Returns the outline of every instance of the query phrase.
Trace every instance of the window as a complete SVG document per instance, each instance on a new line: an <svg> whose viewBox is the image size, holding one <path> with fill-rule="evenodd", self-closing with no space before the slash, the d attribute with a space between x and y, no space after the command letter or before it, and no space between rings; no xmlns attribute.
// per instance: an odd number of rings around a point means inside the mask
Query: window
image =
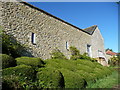
<svg viewBox="0 0 120 90"><path fill-rule="evenodd" d="M66 49L69 50L69 44L70 43L66 42Z"/></svg>
<svg viewBox="0 0 120 90"><path fill-rule="evenodd" d="M36 44L36 35L37 34L33 33L32 32L31 39L32 44Z"/></svg>
<svg viewBox="0 0 120 90"><path fill-rule="evenodd" d="M87 50L88 56L92 57L91 49L91 45L87 44Z"/></svg>

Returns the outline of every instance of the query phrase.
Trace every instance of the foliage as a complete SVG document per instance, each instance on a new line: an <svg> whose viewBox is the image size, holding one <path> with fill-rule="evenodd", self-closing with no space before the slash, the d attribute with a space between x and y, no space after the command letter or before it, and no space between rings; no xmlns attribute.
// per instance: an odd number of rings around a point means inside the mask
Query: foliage
<svg viewBox="0 0 120 90"><path fill-rule="evenodd" d="M10 67L12 67L16 66L16 60L10 56L6 54L0 54L0 56L2 59L1 58L2 62L2 69Z"/></svg>
<svg viewBox="0 0 120 90"><path fill-rule="evenodd" d="M109 51L107 50L113 51L113 50L108 48L104 51Z"/></svg>
<svg viewBox="0 0 120 90"><path fill-rule="evenodd" d="M118 82L118 72L114 71L111 75L108 76L103 78L96 81L96 83L89 83L87 87L88 88L113 88L115 86L120 84L120 82Z"/></svg>
<svg viewBox="0 0 120 90"><path fill-rule="evenodd" d="M45 63L43 62L41 58L27 57L18 57L17 59L16 57L17 65L22 65L23 64L32 66L35 70L36 69L44 66Z"/></svg>
<svg viewBox="0 0 120 90"><path fill-rule="evenodd" d="M61 72L53 68L40 68L38 71L37 75L37 79L41 82L42 81L44 81L43 86L44 84L44 88L63 88L64 86L64 78Z"/></svg>
<svg viewBox="0 0 120 90"><path fill-rule="evenodd" d="M70 50L72 56L69 58L72 60L76 60L80 58L81 56L79 51L76 47L72 46L71 45Z"/></svg>
<svg viewBox="0 0 120 90"><path fill-rule="evenodd" d="M110 65L113 66L118 66L119 64L119 59L120 61L119 56L115 56L117 57L113 56L111 59L110 57Z"/></svg>
<svg viewBox="0 0 120 90"><path fill-rule="evenodd" d="M85 87L87 84L85 80L78 74L68 70L69 69L62 69L64 68L60 69L60 70L62 73L64 77L65 81L65 88L85 88Z"/></svg>
<svg viewBox="0 0 120 90"><path fill-rule="evenodd" d="M7 68L3 69L2 74L3 76L10 75L8 76L14 75L19 76L24 80L28 79L29 80L34 80L35 76L35 73L31 66L23 65L19 65L19 66Z"/></svg>
<svg viewBox="0 0 120 90"><path fill-rule="evenodd" d="M23 80L20 76L12 75L8 76L10 75L5 75L4 77L3 75L2 82L2 89L5 90L9 90L7 89L12 90L20 90L18 89L22 90L26 89L24 90L37 90L39 86L40 89L41 86L38 85L38 82L37 81L33 82L32 80Z"/></svg>
<svg viewBox="0 0 120 90"><path fill-rule="evenodd" d="M63 59L67 60L67 59L63 53L58 49L57 48L53 50L50 54L51 54L51 58L54 59Z"/></svg>
<svg viewBox="0 0 120 90"><path fill-rule="evenodd" d="M71 55L70 59L73 60L81 59L85 60L89 60L93 62L97 61L95 60L97 59L89 57L87 53L85 53L82 55L81 56L80 52L76 47L72 46L70 48Z"/></svg>
<svg viewBox="0 0 120 90"><path fill-rule="evenodd" d="M17 76L12 76L14 75L10 76L3 76L2 81L2 89L5 90L10 90L23 89L23 88L19 81L19 77Z"/></svg>
<svg viewBox="0 0 120 90"><path fill-rule="evenodd" d="M102 66L102 65L96 62L92 62L88 60L79 59L75 60L70 60L54 59L47 59L49 60L45 60L46 64L45 67L52 67L61 71L64 77L65 81L65 87L67 87L72 88L70 87L76 88L77 86L79 84L74 84L76 85L75 87L72 81L74 81L74 83L76 83L76 82L78 83L76 79L76 81L73 80L71 79L75 77L72 76L74 72L74 76L76 77L80 77L78 76L79 74L81 78L82 76L84 80L88 83L92 82L92 83L99 79L103 78L111 74L112 70L110 68ZM68 76L67 78L67 75L70 75L70 77ZM79 87L83 87L85 86L81 86ZM66 74L67 73L69 74ZM73 86L70 86L71 85Z"/></svg>
<svg viewBox="0 0 120 90"><path fill-rule="evenodd" d="M2 51L3 49L2 53L10 55L15 58L21 56L21 53L24 48L24 47L17 42L13 36L6 34L7 33L3 31L1 34L0 32L0 34L2 37Z"/></svg>
<svg viewBox="0 0 120 90"><path fill-rule="evenodd" d="M83 70L77 70L76 73L77 73L84 78L88 85L89 82L93 82L91 83L95 82L96 79L95 74L87 72L86 72Z"/></svg>

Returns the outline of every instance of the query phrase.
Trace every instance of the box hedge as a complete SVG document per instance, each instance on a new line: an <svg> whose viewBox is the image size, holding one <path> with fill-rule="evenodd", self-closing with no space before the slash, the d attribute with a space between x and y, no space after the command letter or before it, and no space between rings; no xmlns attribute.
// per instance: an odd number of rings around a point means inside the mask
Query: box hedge
<svg viewBox="0 0 120 90"><path fill-rule="evenodd" d="M14 75L19 76L23 79L27 79L32 80L35 78L35 72L32 68L31 66L23 65L19 65L19 66L7 68L5 69L3 69L2 74L3 76L7 75L11 76L9 75Z"/></svg>
<svg viewBox="0 0 120 90"><path fill-rule="evenodd" d="M16 66L16 60L12 57L6 54L0 54L0 56L2 59L1 58L2 62L2 69L10 67L12 67Z"/></svg>
<svg viewBox="0 0 120 90"><path fill-rule="evenodd" d="M86 72L82 70L78 70L74 73L77 73L83 77L86 81L87 83L91 82L95 82L96 76L95 78L95 74Z"/></svg>
<svg viewBox="0 0 120 90"><path fill-rule="evenodd" d="M23 65L21 64L29 65L35 68L39 68L45 65L44 64L44 63L41 58L27 57L18 57L20 58L16 58L17 64L18 65Z"/></svg>
<svg viewBox="0 0 120 90"><path fill-rule="evenodd" d="M64 77L65 81L65 88L85 88L87 84L83 77L76 73L66 69L61 68L63 69L60 69L60 70L62 73Z"/></svg>
<svg viewBox="0 0 120 90"><path fill-rule="evenodd" d="M64 86L64 78L61 72L60 71L53 68L48 67L46 68L41 68L39 69L37 74L37 78L39 82L43 82L44 89L45 88L63 88Z"/></svg>
<svg viewBox="0 0 120 90"><path fill-rule="evenodd" d="M12 90L23 89L23 86L21 84L19 80L20 80L19 76L11 75L12 76L6 75L8 76L3 76L2 79L2 89L5 90Z"/></svg>
<svg viewBox="0 0 120 90"><path fill-rule="evenodd" d="M92 61L86 60L79 59L74 62L77 64L82 64L90 67L95 68L95 66L94 62L90 62Z"/></svg>

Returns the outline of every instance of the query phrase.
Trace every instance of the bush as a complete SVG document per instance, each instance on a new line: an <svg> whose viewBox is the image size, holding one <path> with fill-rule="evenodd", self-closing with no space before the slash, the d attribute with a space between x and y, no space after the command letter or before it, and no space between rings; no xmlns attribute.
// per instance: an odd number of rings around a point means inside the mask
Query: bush
<svg viewBox="0 0 120 90"><path fill-rule="evenodd" d="M44 89L45 88L63 88L64 86L64 78L61 72L53 68L49 68L51 67L47 68L49 67L45 68L41 68L39 69L37 75L37 80L38 78L39 82L43 82Z"/></svg>
<svg viewBox="0 0 120 90"><path fill-rule="evenodd" d="M0 54L0 56L2 59L2 69L10 67L12 67L16 66L16 60L10 56L5 54Z"/></svg>
<svg viewBox="0 0 120 90"><path fill-rule="evenodd" d="M22 65L23 64L32 66L34 68L38 68L43 67L45 63L41 60L43 59L31 57L18 57L20 58L16 58L17 64L18 65Z"/></svg>
<svg viewBox="0 0 120 90"><path fill-rule="evenodd" d="M20 78L17 76L3 76L2 81L2 89L5 90L12 90L23 89L23 88L19 81Z"/></svg>
<svg viewBox="0 0 120 90"><path fill-rule="evenodd" d="M105 76L104 71L99 68L95 68L93 72L94 75L95 73L96 78L99 79L104 77Z"/></svg>
<svg viewBox="0 0 120 90"><path fill-rule="evenodd" d="M78 59L77 61L76 59L76 64L80 64L88 66L92 68L95 68L95 64L92 62L88 60L86 60Z"/></svg>
<svg viewBox="0 0 120 90"><path fill-rule="evenodd" d="M19 44L15 39L13 36L6 34L7 33L3 31L1 34L0 32L0 34L2 37L2 53L10 55L15 58L21 56L20 53L21 55L21 51L24 47ZM1 28L1 27L0 26L0 28Z"/></svg>
<svg viewBox="0 0 120 90"><path fill-rule="evenodd" d="M90 82L93 82L91 83L95 82L96 77L95 76L93 73L89 73L82 70L77 70L76 73L78 73L80 75L86 80L87 84Z"/></svg>
<svg viewBox="0 0 120 90"><path fill-rule="evenodd" d="M80 59L91 60L91 59L88 55L87 53L83 53L85 54L81 55Z"/></svg>
<svg viewBox="0 0 120 90"><path fill-rule="evenodd" d="M67 69L71 71L75 71L76 69L75 62L74 64L73 60L69 60L55 59L51 59L47 60L44 61L46 61L46 65L44 66L49 67L53 67L57 69L63 68Z"/></svg>
<svg viewBox="0 0 120 90"><path fill-rule="evenodd" d="M74 72L70 71L66 69L62 69L64 68L60 69L60 70L62 73L64 77L65 81L65 88L85 88L87 84L85 80L78 74Z"/></svg>
<svg viewBox="0 0 120 90"><path fill-rule="evenodd" d="M77 67L76 65L77 70L82 70L89 73L92 72L94 68L87 66L88 65L77 64Z"/></svg>
<svg viewBox="0 0 120 90"><path fill-rule="evenodd" d="M18 89L23 90L36 90L38 89L36 88L41 86L38 86L37 82L35 82L37 81L33 82L30 80L24 80L19 76L11 75L9 76L8 74L7 76L3 76L2 81L2 89L5 90L20 90Z"/></svg>
<svg viewBox="0 0 120 90"><path fill-rule="evenodd" d="M76 47L72 46L71 45L70 50L72 56L69 58L72 60L76 60L80 58L81 58L80 52L79 51Z"/></svg>
<svg viewBox="0 0 120 90"><path fill-rule="evenodd" d="M63 59L67 60L67 59L63 53L58 49L57 48L53 50L51 54L50 52L51 56L51 58L54 59Z"/></svg>
<svg viewBox="0 0 120 90"><path fill-rule="evenodd" d="M18 65L20 66L12 67L4 69L3 70L2 72L3 76L7 75L11 76L12 75L20 76L23 80L29 79L27 80L34 80L35 76L34 70L33 70L31 66L23 65Z"/></svg>

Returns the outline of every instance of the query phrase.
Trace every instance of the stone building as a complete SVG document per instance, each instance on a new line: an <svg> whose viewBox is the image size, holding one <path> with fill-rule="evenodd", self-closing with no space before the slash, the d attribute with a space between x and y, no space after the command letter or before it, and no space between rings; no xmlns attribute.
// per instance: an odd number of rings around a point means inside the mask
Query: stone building
<svg viewBox="0 0 120 90"><path fill-rule="evenodd" d="M0 11L2 12L1 15L1 26L3 26L5 31L9 34L14 36L19 43L20 41L20 43L28 46L29 48L28 50L31 54L32 55L36 57L40 57L44 59L46 59L50 58L50 53L53 49L57 47L65 56L69 58L71 54L69 50L69 46L75 46L80 52L82 54L86 52L87 52L90 57L97 58L103 58L106 63L107 61L106 57L105 59L104 41L99 29L96 24L93 26L85 29L81 29L63 20L48 13L44 11L25 2L0 2ZM23 55L27 56L31 56L26 53L23 53Z"/></svg>

